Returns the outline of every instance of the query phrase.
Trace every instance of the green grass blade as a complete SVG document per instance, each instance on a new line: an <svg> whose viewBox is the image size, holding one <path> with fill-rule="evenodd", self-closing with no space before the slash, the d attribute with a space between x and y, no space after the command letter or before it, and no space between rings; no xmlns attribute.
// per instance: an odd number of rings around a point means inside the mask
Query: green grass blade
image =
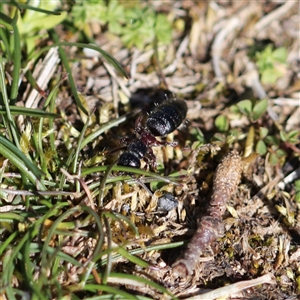
<svg viewBox="0 0 300 300"><path fill-rule="evenodd" d="M80 209L79 207L75 207L73 208L68 210L59 216L53 223L51 227L48 231L48 233L44 243L43 248L41 252L42 254L41 265L43 268L47 268L48 266L48 254L46 250L48 246L53 235L54 234L57 227L62 221L62 220L75 213Z"/></svg>
<svg viewBox="0 0 300 300"><path fill-rule="evenodd" d="M99 291L110 293L117 296L115 299L119 298L120 296L123 297L128 300L138 300L138 298L137 297L119 289L106 285L90 284L86 284L83 288L83 290L94 292Z"/></svg>
<svg viewBox="0 0 300 300"><path fill-rule="evenodd" d="M70 67L68 58L66 53L62 47L61 47L58 36L54 30L49 30L50 34L55 43L59 46L59 49L58 49L61 60L68 74L69 83L71 88L72 93L75 99L75 101L78 107L87 115L88 115L88 113L84 106L82 104L79 97L74 79L72 75L72 71Z"/></svg>
<svg viewBox="0 0 300 300"><path fill-rule="evenodd" d="M40 180L43 175L43 172L33 163L14 145L9 141L3 137L1 135L0 137L0 153L5 157L10 160L10 162L18 168L22 174L26 176L30 181L32 183L40 190L45 191L46 187L42 183Z"/></svg>
<svg viewBox="0 0 300 300"><path fill-rule="evenodd" d="M60 116L59 114L53 113L48 112L43 110L38 109L34 109L25 107L13 106L11 104L10 109L11 116L12 115L22 115L40 118L51 118L49 119L59 118ZM6 115L7 113L7 112L3 106L0 106L0 114L2 115Z"/></svg>
<svg viewBox="0 0 300 300"><path fill-rule="evenodd" d="M18 7L20 9L27 9L35 11L42 13L44 13L48 15L60 15L61 13L59 12L51 11L44 9L42 9L38 7L31 6L27 4L24 4L19 2L17 3L7 3L10 5Z"/></svg>
<svg viewBox="0 0 300 300"><path fill-rule="evenodd" d="M11 90L10 99L10 103L11 105L15 103L18 95L18 89L20 77L21 65L21 47L20 42L21 42L19 33L18 28L16 24L12 24L13 28L13 43L14 47L13 56L13 64L14 62L13 74ZM14 19L17 19L19 11L17 9L15 15Z"/></svg>
<svg viewBox="0 0 300 300"><path fill-rule="evenodd" d="M59 250L60 249L53 248L49 246L44 244L44 246L42 250L40 246L41 245L36 244L36 250L31 252L41 253L41 251L45 251L45 254L51 255L52 257L69 263L75 266L80 267L82 266L82 264L76 260L76 259L69 255ZM48 263L50 262L48 259ZM47 266L48 268L50 267L48 266Z"/></svg>
<svg viewBox="0 0 300 300"><path fill-rule="evenodd" d="M96 45L95 45L80 43L61 42L57 44L60 46L75 46L79 48L86 48L94 50L100 53L107 61L110 64L119 72L126 78L130 78L129 77L127 73L123 68L119 62L112 56L108 53Z"/></svg>
<svg viewBox="0 0 300 300"><path fill-rule="evenodd" d="M80 149L83 149L87 144L91 142L105 132L111 128L117 126L125 121L132 116L134 116L138 111L136 110L118 118L110 121L104 124L98 129L87 136L82 142L80 146Z"/></svg>
<svg viewBox="0 0 300 300"><path fill-rule="evenodd" d="M16 213L10 212L2 212L0 215L0 222L13 222L17 220L17 221L22 222L24 219L25 218L20 215Z"/></svg>
<svg viewBox="0 0 300 300"><path fill-rule="evenodd" d="M59 42L58 37L57 37L54 44L53 45L42 48L39 52L33 53L28 57L28 61L32 59L37 60L41 55L42 54L47 51L52 47L56 47L67 46L73 47L75 46L79 48L86 48L94 50L100 53L112 66L126 78L129 78L129 76L122 66L121 65L115 58L105 51L100 48L99 46L95 45L81 43L63 42ZM68 69L67 70L69 73Z"/></svg>
<svg viewBox="0 0 300 300"><path fill-rule="evenodd" d="M2 253L6 250L8 246L19 234L19 233L20 232L16 231L14 232L0 244L0 254L2 257Z"/></svg>
<svg viewBox="0 0 300 300"><path fill-rule="evenodd" d="M122 247L118 247L120 248L117 248L117 252L129 261L130 261L136 265L138 265L143 268L146 268L150 266L149 263L148 263L141 259L131 254Z"/></svg>
<svg viewBox="0 0 300 300"><path fill-rule="evenodd" d="M113 278L126 279L130 279L135 282L140 283L146 286L148 285L156 289L162 293L171 296L172 299L178 299L168 290L164 287L148 279L141 277L129 274L117 273L111 273L110 277Z"/></svg>
<svg viewBox="0 0 300 300"><path fill-rule="evenodd" d="M98 214L88 206L83 205L81 206L82 210L87 211L90 215L94 217L94 221L96 224L98 228L98 235L99 235L96 247L95 246L94 252L90 260L95 262L95 258L101 250L104 240L104 232L101 220Z"/></svg>
<svg viewBox="0 0 300 300"><path fill-rule="evenodd" d="M58 209L64 205L61 204L57 204L40 218L35 221L24 235L22 239L18 241L14 248L10 250L4 255L5 257L3 261L2 283L6 288L7 299L16 299L14 293L18 290L14 290L11 285L12 276L16 266L15 261L21 250L23 246L29 238L37 235L39 226L48 218L56 214Z"/></svg>
<svg viewBox="0 0 300 300"><path fill-rule="evenodd" d="M7 29L3 29L3 27L0 31L0 39L3 43L5 50L6 51L4 51L6 55L8 60L11 62L12 62L12 53L11 53L9 44L8 37L7 35L8 31Z"/></svg>
<svg viewBox="0 0 300 300"><path fill-rule="evenodd" d="M90 116L88 115L87 121L86 121L80 134L79 137L76 150L75 151L74 159L72 161L72 165L71 172L74 174L78 173L77 172L78 161L79 153L82 148L81 147L82 142L84 138L84 136L90 122Z"/></svg>
<svg viewBox="0 0 300 300"><path fill-rule="evenodd" d="M112 254L110 250L107 254L107 262L103 277L102 278L102 283L106 285L107 283L108 278L111 272L112 266ZM106 217L104 213L103 216L106 232L107 243L107 247L108 249L112 249L112 235L110 225L107 218Z"/></svg>
<svg viewBox="0 0 300 300"><path fill-rule="evenodd" d="M176 242L168 244L164 244L158 245L148 246L145 248L138 248L127 251L132 255L138 255L142 254L146 252L163 250L168 249L176 248L184 245L186 243L182 241L180 242ZM112 256L113 260L116 261L117 261L122 258L122 255L118 253L114 253ZM105 258L101 260L100 264L99 262L100 266L102 266L106 265L107 261L107 259ZM104 251L101 255L103 256Z"/></svg>
<svg viewBox="0 0 300 300"><path fill-rule="evenodd" d="M135 234L136 237L140 236L139 235L138 229L132 221L128 218L120 213L116 212L104 212L102 213L106 215L106 217L112 218L112 219L117 221L120 222L121 225L123 221L124 222L127 223Z"/></svg>
<svg viewBox="0 0 300 300"><path fill-rule="evenodd" d="M6 116L7 122L4 123L7 125L6 128L7 129L11 139L13 139L16 146L20 149L19 138L19 133L17 132L17 128L13 118L12 117L10 110L10 104L11 104L8 98L6 87L4 72L4 69L2 64L0 61L0 90L2 93L5 108L6 112Z"/></svg>
<svg viewBox="0 0 300 300"><path fill-rule="evenodd" d="M8 16L0 11L0 24L6 25L10 25L6 27L10 27L7 29L11 30L12 29L11 25L13 24L13 19Z"/></svg>
<svg viewBox="0 0 300 300"><path fill-rule="evenodd" d="M124 172L128 174L128 173L140 175L147 177L155 178L158 181L169 183L171 182L176 185L176 178L166 177L160 175L156 173L147 171L140 169L130 167L126 167L115 165L112 168L113 171ZM87 168L82 169L81 175L84 176L94 173L106 171L109 166L99 166L95 167ZM116 180L116 178L114 178L107 180L107 183L112 182L124 180L132 180L132 176L128 176L127 175L123 176L119 176Z"/></svg>

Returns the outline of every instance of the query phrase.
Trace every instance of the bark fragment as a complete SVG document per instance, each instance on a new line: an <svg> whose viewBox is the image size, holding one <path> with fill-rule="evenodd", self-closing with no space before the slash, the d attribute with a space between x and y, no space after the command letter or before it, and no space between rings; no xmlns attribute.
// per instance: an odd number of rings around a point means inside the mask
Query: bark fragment
<svg viewBox="0 0 300 300"><path fill-rule="evenodd" d="M201 219L199 226L197 230L184 253L182 258L179 259L172 265L174 274L181 277L184 277L192 274L195 267L199 261L200 257L207 247L218 238L222 237L224 232L224 223L223 225L222 217L226 209L226 203L232 196L236 190L240 181L242 170L242 163L241 158L237 151L234 150L226 155L219 164L216 171L213 182L213 190L206 216Z"/></svg>

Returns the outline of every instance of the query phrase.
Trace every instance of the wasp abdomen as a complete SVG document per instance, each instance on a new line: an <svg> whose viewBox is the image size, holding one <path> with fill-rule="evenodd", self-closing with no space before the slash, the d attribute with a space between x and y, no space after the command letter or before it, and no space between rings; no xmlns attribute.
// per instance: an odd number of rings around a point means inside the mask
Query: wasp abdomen
<svg viewBox="0 0 300 300"><path fill-rule="evenodd" d="M187 110L187 106L184 100L167 100L160 105L156 107L154 111L150 114L146 122L146 126L151 133L155 136L164 136L172 132L181 125L186 116Z"/></svg>
<svg viewBox="0 0 300 300"><path fill-rule="evenodd" d="M144 158L147 152L147 146L141 141L136 139L128 145L127 150L128 151L123 152L120 157L118 163L118 165L123 166L128 166L138 168L140 168L141 162L140 164L140 159Z"/></svg>

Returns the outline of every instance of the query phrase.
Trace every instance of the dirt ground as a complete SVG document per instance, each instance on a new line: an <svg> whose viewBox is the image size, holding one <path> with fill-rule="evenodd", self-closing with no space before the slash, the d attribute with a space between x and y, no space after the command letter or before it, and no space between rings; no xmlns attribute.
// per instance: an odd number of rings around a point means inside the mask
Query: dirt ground
<svg viewBox="0 0 300 300"><path fill-rule="evenodd" d="M153 46L142 50L124 48L118 38L103 34L95 23L91 27L98 45L116 58L130 75L128 80L117 74L115 70L97 56L88 57L74 48L68 49L68 55L76 61L71 67L78 90L86 97L90 110L96 109L95 116L101 124L137 107L144 109L144 104L163 101L167 92L162 87L170 91L169 96L186 100L188 106L187 121L170 137L179 143L175 150L171 147L154 149L157 159L165 163L164 176L179 170L183 174L175 184L169 184L164 188L175 195L179 203L177 208L165 213L156 213L157 204L140 185L117 184L104 198L105 208L123 212L138 226L141 235L139 241L130 245L134 248L138 244L143 247L182 241L188 242L195 232L210 203L214 172L222 156L234 148L243 156L243 171L240 183L226 203L226 211L223 216L224 232L222 237L208 245L201 262L196 263L193 274L181 278L173 274L172 265L183 252L187 245L161 251L144 252L140 257L155 267L144 270L123 261L115 264L115 270L146 277L165 286L178 297L185 298L239 282L245 282L268 274L269 279L246 289L234 291L227 290L226 295L231 299L298 299L300 292L300 208L295 199L294 181L285 180L289 174L299 169L299 141L293 145L281 144L287 155L275 165L270 162L270 153L275 150L270 146L266 155L252 155L248 160L244 158L254 152L260 126L268 128L271 135L279 136L280 131L300 130L300 61L299 42L300 22L298 1L182 1L152 1L158 11L162 11L172 16L175 26L184 26L184 30L174 30L172 43L158 47L162 76L153 59ZM285 47L288 52L286 64L279 79L274 84L262 84L253 56L254 51L269 44L274 48ZM244 116L238 119L232 118L230 107L243 99L268 99L268 112L257 121L252 123ZM118 147L118 137L133 137L135 117L106 132L92 149L86 150L85 157L95 152ZM67 84L59 96L58 108L75 128L80 130L83 124ZM147 295L156 299L163 297L150 288L125 285L124 289L140 295ZM230 130L219 133L214 121L221 115L228 117ZM193 143L200 139L208 146L200 149ZM250 131L254 130L253 142L248 150ZM137 196L133 198L125 195L134 192ZM211 299L207 295L196 299ZM131 208L125 213L125 205ZM119 239L116 231L115 240Z"/></svg>

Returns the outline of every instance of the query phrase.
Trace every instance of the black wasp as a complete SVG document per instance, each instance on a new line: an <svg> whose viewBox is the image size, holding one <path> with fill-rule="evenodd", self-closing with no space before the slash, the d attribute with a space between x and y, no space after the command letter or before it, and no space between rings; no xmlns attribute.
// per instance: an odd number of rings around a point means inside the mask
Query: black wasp
<svg viewBox="0 0 300 300"><path fill-rule="evenodd" d="M156 159L151 147L162 145L176 145L176 143L159 142L156 137L160 136L165 136L178 128L186 117L187 111L187 106L184 100L170 99L165 101L154 109L149 115L144 126L142 123L142 118L140 117L136 120L135 130L136 138L131 142L127 144L127 150L122 153L118 161L117 165L122 166L128 166L136 168L140 168L141 164L140 160L142 159L154 168L156 167Z"/></svg>

